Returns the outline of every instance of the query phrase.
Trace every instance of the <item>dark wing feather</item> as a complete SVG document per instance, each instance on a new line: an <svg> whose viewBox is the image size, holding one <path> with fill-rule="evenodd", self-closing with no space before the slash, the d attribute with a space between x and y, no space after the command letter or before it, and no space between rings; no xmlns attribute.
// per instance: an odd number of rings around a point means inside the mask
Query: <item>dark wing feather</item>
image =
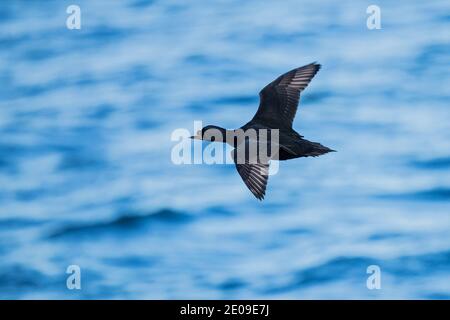
<svg viewBox="0 0 450 320"><path fill-rule="evenodd" d="M255 161L252 161L247 158L240 160L238 160L236 149L234 149L231 154L236 166L238 172L244 182L250 191L254 194L257 199L262 200L264 199L267 184L268 180L269 170L269 163L259 163Z"/></svg>
<svg viewBox="0 0 450 320"><path fill-rule="evenodd" d="M258 121L269 125L273 124L286 126L292 129L292 124L296 113L300 97L300 93L305 89L313 77L320 70L321 64L312 63L292 70L282 75L269 84L260 91L260 104L258 110L252 121Z"/></svg>

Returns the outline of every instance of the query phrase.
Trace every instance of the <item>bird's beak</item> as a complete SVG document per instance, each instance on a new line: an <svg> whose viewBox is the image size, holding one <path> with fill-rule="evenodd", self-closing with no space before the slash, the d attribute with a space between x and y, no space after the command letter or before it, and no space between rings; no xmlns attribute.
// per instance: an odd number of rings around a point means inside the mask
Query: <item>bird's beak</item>
<svg viewBox="0 0 450 320"><path fill-rule="evenodd" d="M199 130L195 136L191 136L190 139L202 140L201 131Z"/></svg>

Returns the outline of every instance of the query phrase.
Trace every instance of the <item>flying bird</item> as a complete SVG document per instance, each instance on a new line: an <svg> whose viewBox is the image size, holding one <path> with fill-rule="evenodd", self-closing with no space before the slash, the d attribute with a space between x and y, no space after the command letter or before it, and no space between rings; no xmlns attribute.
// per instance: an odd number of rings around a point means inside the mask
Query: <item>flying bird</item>
<svg viewBox="0 0 450 320"><path fill-rule="evenodd" d="M282 75L264 87L259 93L260 99L259 108L251 121L238 129L229 130L213 125L206 126L197 132L197 135L190 138L230 144L234 148L231 155L239 174L246 185L258 200L264 200L269 173L269 164L271 159L282 160L287 160L302 157L316 157L326 153L335 151L316 142L312 142L305 139L291 127L299 104L300 94L307 86L322 66L316 62L294 69ZM266 157L246 151L257 145L261 146L270 143L266 133L264 139L261 133L264 131L269 132L269 137L274 128L278 133L278 141L270 146ZM247 135L249 131L257 132L256 136ZM221 134L210 134L214 132Z"/></svg>

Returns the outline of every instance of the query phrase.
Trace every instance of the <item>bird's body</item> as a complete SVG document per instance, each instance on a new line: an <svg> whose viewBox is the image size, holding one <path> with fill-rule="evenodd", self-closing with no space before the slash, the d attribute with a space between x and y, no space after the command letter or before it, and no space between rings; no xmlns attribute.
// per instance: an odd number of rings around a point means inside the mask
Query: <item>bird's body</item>
<svg viewBox="0 0 450 320"><path fill-rule="evenodd" d="M260 200L264 198L268 177L269 162L271 159L284 160L311 156L315 157L329 152L334 151L318 143L306 140L291 127L296 113L300 97L300 93L309 83L320 68L320 64L312 63L305 66L294 69L280 76L261 90L260 94L260 105L253 119L243 126L235 130L228 130L215 126L205 126L194 138L204 140L227 143L235 148L232 152L232 157L235 162L237 170L250 191ZM268 157L263 157L259 154L244 153L256 145L270 145L270 137L274 136L275 130L278 139L268 147ZM212 130L221 134L208 135Z"/></svg>
<svg viewBox="0 0 450 320"><path fill-rule="evenodd" d="M304 139L303 136L298 133L292 129L281 129L265 126L251 121L242 127L240 128L245 132L250 129L261 130L267 130L278 129L279 137L279 142L280 147L277 160L287 160L301 157L316 156L332 151L335 151L328 148L321 145L321 144Z"/></svg>

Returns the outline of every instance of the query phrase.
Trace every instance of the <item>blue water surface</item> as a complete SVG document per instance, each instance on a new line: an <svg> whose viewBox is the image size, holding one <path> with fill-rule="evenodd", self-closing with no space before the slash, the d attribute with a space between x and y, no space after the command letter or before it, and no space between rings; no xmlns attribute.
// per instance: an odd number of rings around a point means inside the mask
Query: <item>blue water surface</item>
<svg viewBox="0 0 450 320"><path fill-rule="evenodd" d="M0 1L0 299L240 299L244 298L331 299L450 299L450 3L446 1L281 1L96 1ZM261 203L248 191L232 165L175 165L171 159L171 133L180 127L193 131L193 120L235 129L251 119L257 108L259 90L283 72L316 60L324 66L302 95L294 127L309 140L316 141L338 151L318 158L303 158L281 163L279 173L270 177L266 199ZM366 8L373 3L381 8L382 29L368 30ZM66 8L73 3L81 7L81 30L68 30ZM81 267L81 290L69 290L66 285L68 265ZM381 290L366 288L367 268L373 264L381 268Z"/></svg>

